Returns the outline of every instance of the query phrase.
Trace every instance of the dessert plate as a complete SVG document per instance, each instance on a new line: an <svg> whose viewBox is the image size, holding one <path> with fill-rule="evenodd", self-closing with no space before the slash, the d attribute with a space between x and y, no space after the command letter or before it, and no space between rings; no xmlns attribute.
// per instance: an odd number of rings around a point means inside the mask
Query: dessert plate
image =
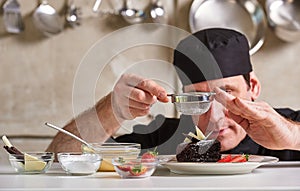
<svg viewBox="0 0 300 191"><path fill-rule="evenodd" d="M201 162L177 162L176 158L173 158L173 159L166 162L161 162L161 165L169 169L171 172L179 174L195 174L193 175L200 174L211 174L215 175L220 174L240 174L251 173L252 171L260 166L268 164L275 163L279 161L279 159L275 157L267 156L250 155L248 161L246 162L227 163ZM223 158L226 155L222 155Z"/></svg>

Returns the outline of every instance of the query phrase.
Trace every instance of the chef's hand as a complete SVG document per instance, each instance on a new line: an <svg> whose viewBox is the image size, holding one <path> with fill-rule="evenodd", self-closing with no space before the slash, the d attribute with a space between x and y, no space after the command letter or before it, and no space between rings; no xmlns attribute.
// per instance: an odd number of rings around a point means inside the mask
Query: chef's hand
<svg viewBox="0 0 300 191"><path fill-rule="evenodd" d="M300 127L299 123L293 122L283 117L279 114L268 104L264 102L255 102L247 100L244 100L227 93L219 88L215 88L214 90L216 93L215 99L227 108L230 117L237 123L244 128L247 133L254 141L263 146L270 149L287 149L300 150L299 142L297 137L300 137Z"/></svg>
<svg viewBox="0 0 300 191"><path fill-rule="evenodd" d="M142 116L149 114L150 109L153 104L158 101L164 102L168 102L169 100L166 93L165 89L152 80L147 79L131 74L123 74L116 84L113 90L112 95L112 105L114 110L114 114L120 119L127 120L133 119L137 117Z"/></svg>

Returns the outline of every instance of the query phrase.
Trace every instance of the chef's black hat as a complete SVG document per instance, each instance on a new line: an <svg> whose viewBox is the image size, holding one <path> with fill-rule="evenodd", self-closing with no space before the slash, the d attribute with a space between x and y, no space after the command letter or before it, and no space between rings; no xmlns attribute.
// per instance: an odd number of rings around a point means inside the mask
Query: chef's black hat
<svg viewBox="0 0 300 191"><path fill-rule="evenodd" d="M174 52L174 58L173 62L175 66L178 75L183 85L187 85L209 80L217 79L240 75L246 74L252 71L252 66L250 60L248 41L244 35L236 31L230 29L216 28L211 28L209 29L201 30L187 37L179 42Z"/></svg>

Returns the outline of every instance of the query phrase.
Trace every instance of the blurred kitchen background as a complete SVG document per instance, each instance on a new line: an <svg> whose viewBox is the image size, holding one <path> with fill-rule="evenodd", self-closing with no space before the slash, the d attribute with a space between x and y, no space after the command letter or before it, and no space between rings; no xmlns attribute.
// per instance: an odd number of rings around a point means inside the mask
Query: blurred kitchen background
<svg viewBox="0 0 300 191"><path fill-rule="evenodd" d="M74 117L72 95L75 75L84 57L95 43L115 31L135 24L124 20L118 11L124 7L124 0L103 0L98 8L94 0L51 0L47 1L56 11L63 24L63 28L56 28L49 34L42 33L33 22L33 15L41 1L35 0L18 0L23 23L25 27L23 31L19 33L9 32L6 24L7 20L4 16L9 11L5 8L5 0L0 0L1 9L0 16L0 135L5 135L17 146L21 149L29 151L44 150L50 142L56 131L45 127L44 122L51 122L62 127ZM289 107L295 109L300 109L300 90L299 85L300 77L299 73L300 69L299 56L300 40L293 36L287 39L280 39L267 22L264 35L263 33L264 43L252 55L251 59L257 75L261 81L263 89L260 98L275 107ZM129 48L112 59L111 64L107 65L99 76L95 90L95 102L110 91L121 73L136 64L148 60L146 64L150 65L149 60L156 59L168 63L159 68L154 64L149 69L144 67L136 67L141 74L152 73L162 77L163 81L174 84L172 87L166 86L171 91L180 91L180 85L171 69L172 57L172 50L166 47L151 45L146 45ZM127 0L128 8L145 11L146 17L141 23L148 23L159 22L180 28L191 33L190 15L192 0L159 0L160 5L164 8L166 18L156 21L150 18L150 11L154 0ZM160 113L170 117L178 116L172 104L154 106L152 115L145 119L140 119L144 124L148 122L150 118ZM138 30L136 35L144 33L154 36L157 30ZM70 9L79 15L79 20L70 20ZM210 6L205 11L210 12L209 16L217 16L218 12ZM6 157L4 149L0 149L0 162L5 161ZM83 103L80 107L83 111L93 105ZM265 9L265 1L258 0L261 9ZM116 42L107 47L106 51L122 42ZM296 13L296 19L300 20L299 6ZM198 18L209 21L209 17ZM299 25L295 24L299 31ZM237 21L240 16L236 16ZM131 124L126 124L130 128Z"/></svg>

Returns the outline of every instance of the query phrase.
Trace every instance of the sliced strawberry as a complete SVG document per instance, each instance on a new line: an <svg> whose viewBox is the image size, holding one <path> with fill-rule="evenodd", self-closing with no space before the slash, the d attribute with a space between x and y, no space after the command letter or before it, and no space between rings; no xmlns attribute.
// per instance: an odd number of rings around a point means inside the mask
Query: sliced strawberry
<svg viewBox="0 0 300 191"><path fill-rule="evenodd" d="M216 162L221 162L219 163L224 162L229 162L233 159L232 158L231 154L229 154L227 155Z"/></svg>
<svg viewBox="0 0 300 191"><path fill-rule="evenodd" d="M248 160L248 159L247 155L239 155L234 157L228 162L247 162Z"/></svg>
<svg viewBox="0 0 300 191"><path fill-rule="evenodd" d="M129 165L118 165L117 168L122 171L127 172L131 170L131 166Z"/></svg>
<svg viewBox="0 0 300 191"><path fill-rule="evenodd" d="M130 170L130 174L134 176L139 176L145 174L147 171L147 167L140 165L134 167Z"/></svg>

